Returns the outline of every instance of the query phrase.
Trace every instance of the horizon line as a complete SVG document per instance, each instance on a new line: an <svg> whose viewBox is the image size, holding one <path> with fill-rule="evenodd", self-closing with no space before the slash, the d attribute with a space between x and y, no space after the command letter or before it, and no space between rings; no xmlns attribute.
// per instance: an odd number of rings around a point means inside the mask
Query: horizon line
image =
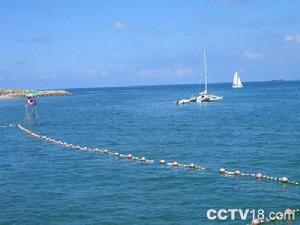
<svg viewBox="0 0 300 225"><path fill-rule="evenodd" d="M55 90L62 89L66 90L71 89L83 89L102 88L122 88L141 87L161 86L171 86L190 85L204 85L204 83L183 83L179 84L173 83L170 83L166 84L147 84L133 85L129 85L109 86L100 86L80 87L73 87L65 88L67 87L51 88L37 88L33 89L29 88L12 88L6 87L8 88L2 87L0 87L0 89L9 89L16 90L20 89L27 90L25 89L32 90ZM262 81L245 81L242 83L257 83L272 82L272 80L266 80ZM232 83L231 81L228 81L224 82L213 82L209 83L209 86L215 84L228 84ZM296 79L294 80L288 80L278 81L281 82L295 82L300 81L300 79Z"/></svg>
<svg viewBox="0 0 300 225"><path fill-rule="evenodd" d="M72 89L93 89L100 88L127 88L138 87L142 87L161 86L171 86L196 85L204 85L204 83L183 83L179 84L173 83L170 83L166 84L147 84L133 85L129 85L111 86L102 86L80 87L62 88L56 88L59 89L67 89L65 90ZM266 80L262 81L245 81L242 83L259 83L272 82L272 80ZM230 84L233 82L229 81L225 81L227 82L212 82L207 85L209 86L213 84ZM288 80L278 81L281 82L296 82L300 81L300 79L295 79L297 80ZM50 90L48 89L43 89L46 90Z"/></svg>

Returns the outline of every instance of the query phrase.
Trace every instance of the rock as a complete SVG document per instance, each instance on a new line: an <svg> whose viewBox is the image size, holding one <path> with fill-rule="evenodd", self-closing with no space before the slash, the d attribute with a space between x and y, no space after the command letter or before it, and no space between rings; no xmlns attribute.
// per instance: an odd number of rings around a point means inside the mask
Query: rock
<svg viewBox="0 0 300 225"><path fill-rule="evenodd" d="M31 91L23 89L8 89L0 88L0 99L19 98L24 98L27 93ZM39 91L39 96L43 96L41 97L48 96L65 96L72 95L72 93L64 90L46 90L42 91Z"/></svg>

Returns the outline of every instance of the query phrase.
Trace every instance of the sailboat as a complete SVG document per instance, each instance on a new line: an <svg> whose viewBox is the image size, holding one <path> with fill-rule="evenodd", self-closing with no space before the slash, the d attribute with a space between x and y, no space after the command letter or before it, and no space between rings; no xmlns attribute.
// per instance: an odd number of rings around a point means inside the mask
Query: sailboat
<svg viewBox="0 0 300 225"><path fill-rule="evenodd" d="M177 99L176 104L184 104L194 102L200 103L207 102L213 102L223 100L223 97L221 96L217 96L213 94L208 92L207 70L206 59L206 51L204 51L204 70L205 86L205 90L202 92L201 92L196 96L191 97L190 99L186 99L178 100Z"/></svg>
<svg viewBox="0 0 300 225"><path fill-rule="evenodd" d="M237 72L235 72L233 79L232 89L233 88L243 88L243 85L239 76Z"/></svg>

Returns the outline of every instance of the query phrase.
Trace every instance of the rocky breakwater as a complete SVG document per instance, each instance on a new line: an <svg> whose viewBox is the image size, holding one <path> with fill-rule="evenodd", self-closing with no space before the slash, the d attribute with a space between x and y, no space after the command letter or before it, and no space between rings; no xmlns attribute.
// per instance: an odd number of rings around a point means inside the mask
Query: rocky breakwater
<svg viewBox="0 0 300 225"><path fill-rule="evenodd" d="M0 88L0 99L5 99L20 98L24 98L26 94L30 92L30 90L18 89L12 89ZM38 95L43 97L46 96L65 96L72 95L72 93L64 90L43 90L41 91L37 91Z"/></svg>

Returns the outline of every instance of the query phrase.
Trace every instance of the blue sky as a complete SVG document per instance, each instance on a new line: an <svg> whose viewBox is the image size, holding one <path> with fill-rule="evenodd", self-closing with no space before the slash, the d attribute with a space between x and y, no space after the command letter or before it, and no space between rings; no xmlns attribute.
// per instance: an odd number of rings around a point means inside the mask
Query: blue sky
<svg viewBox="0 0 300 225"><path fill-rule="evenodd" d="M91 0L80 1L74 0L0 0L0 87L29 88L58 88L81 87L124 86L138 85L198 83L202 81L203 61L203 49L207 49L209 82L231 82L234 71L239 71L243 81L257 81L270 80L274 75L290 80L300 79L300 1L284 0L196 0L127 0L111 1Z"/></svg>

